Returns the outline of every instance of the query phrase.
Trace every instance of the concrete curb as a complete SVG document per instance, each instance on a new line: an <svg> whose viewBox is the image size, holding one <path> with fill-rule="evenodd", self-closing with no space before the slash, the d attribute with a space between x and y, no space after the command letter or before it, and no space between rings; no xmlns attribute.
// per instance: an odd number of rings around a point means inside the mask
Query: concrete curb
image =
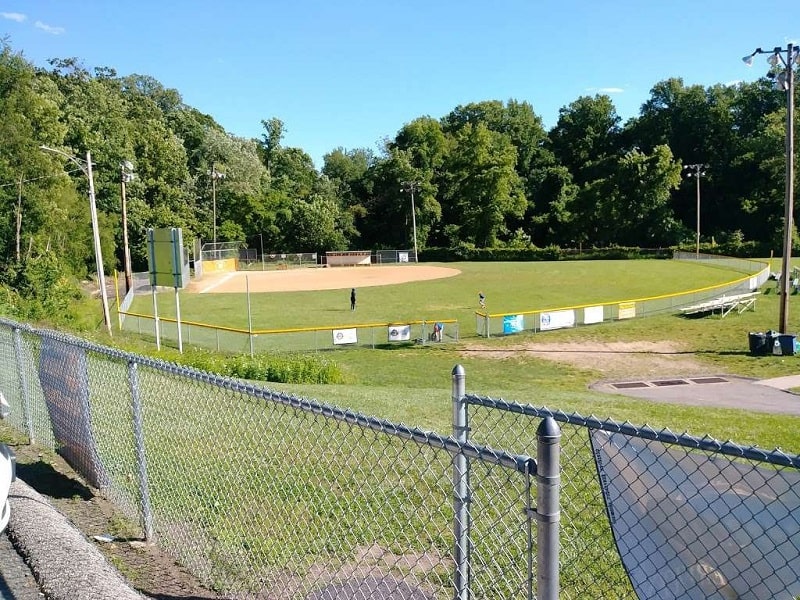
<svg viewBox="0 0 800 600"><path fill-rule="evenodd" d="M121 576L106 560L100 551L42 496L32 488L19 479L12 484L9 496L11 515L8 527L9 537L32 571L42 591L49 600L141 600L147 598L133 590Z"/></svg>

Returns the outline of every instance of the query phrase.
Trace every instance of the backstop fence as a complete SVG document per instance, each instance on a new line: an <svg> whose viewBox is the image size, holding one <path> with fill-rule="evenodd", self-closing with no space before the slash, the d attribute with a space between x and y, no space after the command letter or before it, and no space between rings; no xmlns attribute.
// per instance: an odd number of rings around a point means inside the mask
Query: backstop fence
<svg viewBox="0 0 800 600"><path fill-rule="evenodd" d="M34 442L58 451L90 483L140 526L142 537L156 541L211 588L239 599L485 600L615 598L791 598L800 593L797 564L800 559L800 457L662 431L467 394L464 369L453 369L451 435L428 431L101 346L58 333L0 319L0 387L11 407L10 424Z"/></svg>
<svg viewBox="0 0 800 600"><path fill-rule="evenodd" d="M675 252L673 258L677 260L698 261L721 268L738 271L748 274L725 283L681 292L648 297L561 307L545 307L510 313L490 313L484 310L476 311L476 329L479 336L507 335L525 331L544 331L654 315L677 311L684 307L711 300L722 295L740 294L756 290L770 278L769 266L760 261L729 257L681 252Z"/></svg>

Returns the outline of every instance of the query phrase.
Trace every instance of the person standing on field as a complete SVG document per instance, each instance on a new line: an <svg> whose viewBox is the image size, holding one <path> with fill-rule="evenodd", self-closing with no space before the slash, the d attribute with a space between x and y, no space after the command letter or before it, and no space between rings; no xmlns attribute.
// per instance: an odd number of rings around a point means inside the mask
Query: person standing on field
<svg viewBox="0 0 800 600"><path fill-rule="evenodd" d="M485 300L485 296L481 290L478 295L479 299L479 303L481 308L485 308L486 306Z"/></svg>
<svg viewBox="0 0 800 600"><path fill-rule="evenodd" d="M350 295L350 299L351 311L354 311L356 307L356 289L352 287Z"/></svg>

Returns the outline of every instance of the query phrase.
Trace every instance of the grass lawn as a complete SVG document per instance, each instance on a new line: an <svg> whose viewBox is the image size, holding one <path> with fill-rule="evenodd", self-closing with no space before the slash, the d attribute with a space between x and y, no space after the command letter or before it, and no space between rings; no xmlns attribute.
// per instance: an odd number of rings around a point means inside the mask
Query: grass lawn
<svg viewBox="0 0 800 600"><path fill-rule="evenodd" d="M764 378L793 374L800 370L800 357L751 356L748 351L747 332L777 328L778 300L769 281L753 311L721 317L690 318L669 314L557 331L521 334L488 340L475 337L474 313L479 289L486 294L490 312L513 311L646 297L704 287L736 279L740 273L707 265L665 260L443 264L461 270L461 275L447 279L359 289L359 311L349 311L348 290L252 294L254 327L287 327L446 318L458 318L463 343L437 346L387 345L377 349L345 349L327 352L326 356L341 366L348 375L349 384L331 386L267 384L271 388L286 391L424 428L445 432L450 431L450 373L455 364L465 365L468 391L558 409L671 429L800 453L800 419L723 409L671 406L590 391L587 385L603 376L589 365L579 368L511 352L507 358L482 358L479 353L463 354L464 346L478 343L494 349L531 342L582 344L593 342L673 341L694 358L708 365L708 372ZM182 294L181 303L183 318L231 326L246 326L246 298L240 294ZM792 296L789 320L800 333L800 296ZM159 314L175 314L172 294L159 295ZM150 297L139 297L133 311L148 312Z"/></svg>

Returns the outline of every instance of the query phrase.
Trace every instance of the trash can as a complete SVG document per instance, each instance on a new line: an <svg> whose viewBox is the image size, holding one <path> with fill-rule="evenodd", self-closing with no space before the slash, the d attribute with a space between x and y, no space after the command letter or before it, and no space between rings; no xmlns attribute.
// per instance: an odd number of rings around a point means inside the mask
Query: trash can
<svg viewBox="0 0 800 600"><path fill-rule="evenodd" d="M794 334L778 334L777 337L781 350L781 355L795 355L797 351L797 336Z"/></svg>
<svg viewBox="0 0 800 600"><path fill-rule="evenodd" d="M773 348L767 345L767 334L760 332L749 332L748 336L749 338L749 349L751 354L756 355L763 355L768 353Z"/></svg>

